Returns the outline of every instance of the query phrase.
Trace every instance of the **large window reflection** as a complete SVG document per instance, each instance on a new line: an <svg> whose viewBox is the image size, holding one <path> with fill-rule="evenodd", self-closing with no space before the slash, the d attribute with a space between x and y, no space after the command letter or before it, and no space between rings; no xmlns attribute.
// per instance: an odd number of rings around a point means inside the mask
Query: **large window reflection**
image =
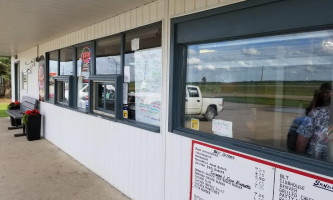
<svg viewBox="0 0 333 200"><path fill-rule="evenodd" d="M73 75L73 48L71 47L66 47L68 48L61 49L60 52L60 74L58 75Z"/></svg>
<svg viewBox="0 0 333 200"><path fill-rule="evenodd" d="M313 119L315 108L329 106L325 104L309 106L312 101L319 101L317 96L313 97L315 93L322 92L323 85L331 85L333 74L333 31L317 31L311 32L230 41L193 45L188 46L187 53L186 92L183 122L183 127L195 129L205 132L229 137L286 151L288 150L287 143L288 133L293 134L301 133L299 126L304 123L304 118ZM318 136L320 127L313 127L314 131L311 136L307 134L307 138L312 145L314 137L326 137L327 144L328 131ZM330 93L330 88L325 87L326 92ZM296 150L289 145L289 151ZM329 124L323 125L326 129ZM308 107L308 113L304 112Z"/></svg>
<svg viewBox="0 0 333 200"><path fill-rule="evenodd" d="M96 47L96 74L120 74L121 70L120 56L121 40L120 36L114 36L116 37L111 37L99 40L97 40Z"/></svg>

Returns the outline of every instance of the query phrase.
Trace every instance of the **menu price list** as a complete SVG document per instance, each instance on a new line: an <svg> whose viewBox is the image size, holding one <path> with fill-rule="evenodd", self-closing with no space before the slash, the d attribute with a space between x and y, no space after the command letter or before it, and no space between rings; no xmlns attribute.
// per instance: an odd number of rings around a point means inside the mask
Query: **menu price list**
<svg viewBox="0 0 333 200"><path fill-rule="evenodd" d="M192 172L192 176L191 200L207 200L220 199L237 200L241 199L262 200L268 199L272 200L322 200L333 199L333 185L325 182L280 169L273 166L258 162L213 148L202 144L193 143Z"/></svg>
<svg viewBox="0 0 333 200"><path fill-rule="evenodd" d="M274 168L265 165L259 166L255 163L228 153L197 144L195 144L193 148L192 187L192 199L200 200L221 199L244 199L263 200L267 197L272 197L272 192L273 184L266 181L274 178Z"/></svg>

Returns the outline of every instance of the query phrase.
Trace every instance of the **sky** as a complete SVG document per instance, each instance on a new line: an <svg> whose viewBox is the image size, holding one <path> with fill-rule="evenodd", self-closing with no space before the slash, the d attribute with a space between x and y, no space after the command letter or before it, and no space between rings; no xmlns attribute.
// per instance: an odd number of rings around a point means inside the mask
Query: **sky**
<svg viewBox="0 0 333 200"><path fill-rule="evenodd" d="M323 80L332 80L333 74L333 31L317 31L315 32L292 34L231 41L202 44L188 46L187 73L187 82L200 82L204 76L207 82L231 82L254 81L300 81Z"/></svg>

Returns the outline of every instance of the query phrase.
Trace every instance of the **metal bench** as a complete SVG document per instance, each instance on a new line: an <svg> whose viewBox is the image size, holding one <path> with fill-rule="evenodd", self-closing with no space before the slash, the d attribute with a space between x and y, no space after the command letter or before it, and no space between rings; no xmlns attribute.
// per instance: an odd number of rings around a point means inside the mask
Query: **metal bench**
<svg viewBox="0 0 333 200"><path fill-rule="evenodd" d="M17 120L21 120L23 116L24 113L28 110L37 109L38 104L38 100L27 96L23 96L22 99L20 107L20 109L14 110L7 110L6 113L10 115L11 118L16 121ZM22 136L26 136L25 131L23 126L16 123L15 122L15 126L9 127L8 128L9 130L18 129L23 127L23 134L15 134L15 137Z"/></svg>

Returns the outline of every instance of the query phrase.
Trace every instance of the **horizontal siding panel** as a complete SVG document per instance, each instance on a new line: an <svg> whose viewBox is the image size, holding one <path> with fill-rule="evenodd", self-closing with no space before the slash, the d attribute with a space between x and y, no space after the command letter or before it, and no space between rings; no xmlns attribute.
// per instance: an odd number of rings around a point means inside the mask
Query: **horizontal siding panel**
<svg viewBox="0 0 333 200"><path fill-rule="evenodd" d="M145 5L143 8L143 24L145 25L150 23L150 11L149 13L150 10L149 5Z"/></svg>
<svg viewBox="0 0 333 200"><path fill-rule="evenodd" d="M186 13L194 11L195 5L195 0L185 0L185 11Z"/></svg>
<svg viewBox="0 0 333 200"><path fill-rule="evenodd" d="M128 30L131 28L131 12L129 12L125 14L125 26L126 24L125 29Z"/></svg>
<svg viewBox="0 0 333 200"><path fill-rule="evenodd" d="M150 20L151 24L152 22L156 22L158 19L158 13L157 15L158 7L158 3L156 2L154 2L149 5L150 7Z"/></svg>
<svg viewBox="0 0 333 200"><path fill-rule="evenodd" d="M137 25L137 19L136 21L137 15L137 9L135 9L131 11L130 14L130 28L135 28Z"/></svg>
<svg viewBox="0 0 333 200"><path fill-rule="evenodd" d="M175 13L176 15L181 14L185 12L185 0L176 0L175 3Z"/></svg>
<svg viewBox="0 0 333 200"><path fill-rule="evenodd" d="M207 3L206 0L195 0L195 9L198 10L205 8L207 4L205 3Z"/></svg>
<svg viewBox="0 0 333 200"><path fill-rule="evenodd" d="M139 26L143 25L143 9L144 8L140 7L138 8L137 9L137 19L136 20L137 26Z"/></svg>
<svg viewBox="0 0 333 200"><path fill-rule="evenodd" d="M207 0L207 6L210 7L218 5L219 1L217 0Z"/></svg>
<svg viewBox="0 0 333 200"><path fill-rule="evenodd" d="M169 6L168 4L169 8L169 16L171 17L175 15L175 1L177 0L169 0Z"/></svg>
<svg viewBox="0 0 333 200"><path fill-rule="evenodd" d="M126 15L124 14L122 14L118 17L120 17L120 22L119 20L120 26L119 32L121 32L125 30L126 30Z"/></svg>
<svg viewBox="0 0 333 200"><path fill-rule="evenodd" d="M159 20L162 19L164 19L165 16L163 15L165 14L166 2L165 0L161 0L157 2L158 4L158 16Z"/></svg>

